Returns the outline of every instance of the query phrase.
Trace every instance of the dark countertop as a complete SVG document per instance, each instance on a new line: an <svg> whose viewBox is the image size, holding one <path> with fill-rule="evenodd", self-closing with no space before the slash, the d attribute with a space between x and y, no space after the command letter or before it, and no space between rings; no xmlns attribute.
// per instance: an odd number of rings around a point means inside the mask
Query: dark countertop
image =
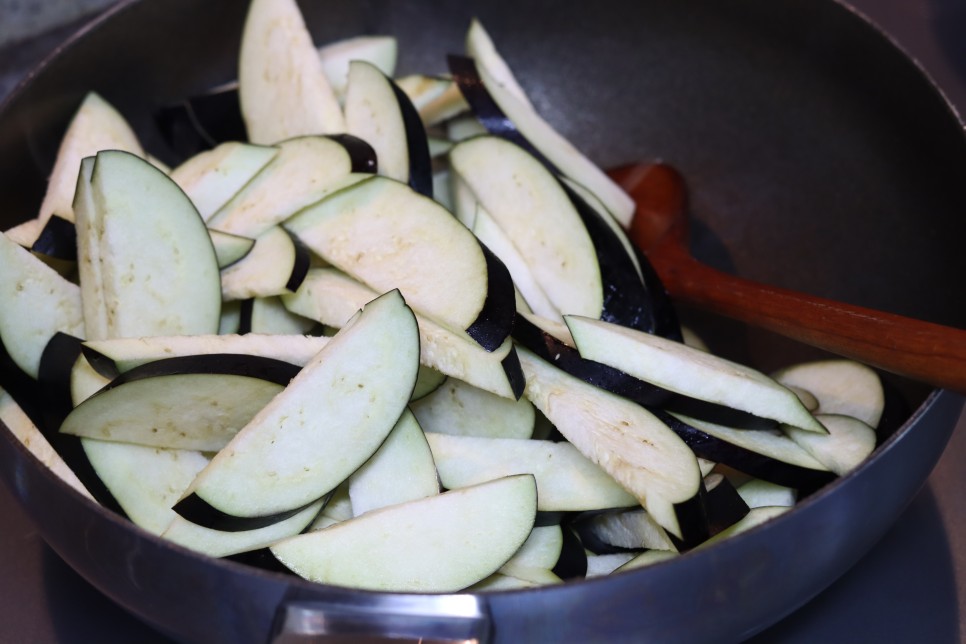
<svg viewBox="0 0 966 644"><path fill-rule="evenodd" d="M966 489L966 470L958 461L966 452L966 416L962 417L946 453L922 491L883 540L847 574L807 606L756 638L755 642L903 642L958 643L966 637L966 504L962 500L962 490ZM0 642L136 642L145 643L170 641L142 625L81 579L44 544L5 488L0 487L0 513L4 518L0 539ZM966 8L959 0L852 0L852 5L876 22L930 73L961 113L966 113ZM27 69L79 25L75 22L0 51L0 97L6 94Z"/></svg>

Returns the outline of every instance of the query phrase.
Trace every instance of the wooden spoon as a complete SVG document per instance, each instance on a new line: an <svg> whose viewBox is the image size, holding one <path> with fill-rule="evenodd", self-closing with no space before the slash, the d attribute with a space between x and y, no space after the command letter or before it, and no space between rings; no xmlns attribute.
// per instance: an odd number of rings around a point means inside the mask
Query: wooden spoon
<svg viewBox="0 0 966 644"><path fill-rule="evenodd" d="M689 252L689 225L686 209L686 188L682 176L669 164L632 164L609 173L635 200L637 208L630 230L630 238L647 255L673 300L744 322L867 364L938 387L966 394L966 331L812 296L790 290L757 283L716 270L695 259Z"/></svg>

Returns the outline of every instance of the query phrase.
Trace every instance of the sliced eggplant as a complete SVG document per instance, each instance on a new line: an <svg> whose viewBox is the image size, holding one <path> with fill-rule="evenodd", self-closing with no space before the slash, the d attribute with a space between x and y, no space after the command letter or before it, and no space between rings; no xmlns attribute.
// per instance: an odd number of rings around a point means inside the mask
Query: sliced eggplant
<svg viewBox="0 0 966 644"><path fill-rule="evenodd" d="M195 205L199 213L206 222L278 154L278 148L271 146L263 146L234 141L223 143L212 149L193 156L172 170L170 176L185 192Z"/></svg>
<svg viewBox="0 0 966 644"><path fill-rule="evenodd" d="M37 379L42 405L40 409L27 410L43 435L98 504L124 517L123 511L117 501L95 472L83 448L81 438L57 432L63 420L72 410L73 369L80 362L86 363L81 353L82 342L79 338L58 332L51 339L42 355Z"/></svg>
<svg viewBox="0 0 966 644"><path fill-rule="evenodd" d="M247 256L254 247L256 240L251 238L215 230L209 229L209 233L215 252L219 268L223 269L232 266Z"/></svg>
<svg viewBox="0 0 966 644"><path fill-rule="evenodd" d="M354 516L351 500L349 494L349 483L347 479L327 496L323 509L308 527L307 531L319 530L350 519Z"/></svg>
<svg viewBox="0 0 966 644"><path fill-rule="evenodd" d="M562 583L562 579L558 576L549 568L538 567L519 565L511 560L502 566L497 574L509 576L527 583L531 583L538 586L543 586Z"/></svg>
<svg viewBox="0 0 966 644"><path fill-rule="evenodd" d="M687 543L707 527L679 521L679 509L698 497L702 483L700 470L694 453L670 428L641 406L575 378L526 350L518 350L527 380L525 394L534 404L577 449L607 472L638 499L640 503L664 529Z"/></svg>
<svg viewBox="0 0 966 644"><path fill-rule="evenodd" d="M785 386L801 388L817 398L818 407L813 411L822 414L835 414L851 416L874 428L878 426L885 404L885 395L881 379L873 369L856 361L837 359L829 359L793 365L775 372L772 377Z"/></svg>
<svg viewBox="0 0 966 644"><path fill-rule="evenodd" d="M587 551L583 546L579 538L569 525L561 525L563 539L561 553L557 563L553 569L554 573L562 579L580 579L586 577L587 567Z"/></svg>
<svg viewBox="0 0 966 644"><path fill-rule="evenodd" d="M271 548L275 556L296 573L314 582L357 588L403 592L454 592L470 586L497 571L522 545L531 531L536 510L536 486L531 475L517 475L382 509L319 531L311 532L282 541Z"/></svg>
<svg viewBox="0 0 966 644"><path fill-rule="evenodd" d="M516 79L508 65L496 48L491 38L479 20L474 18L471 22L466 35L465 46L466 54L488 70L494 80L526 106L533 108L525 92Z"/></svg>
<svg viewBox="0 0 966 644"><path fill-rule="evenodd" d="M706 477L705 482L707 493L705 497L705 504L709 523L710 537L733 525L742 519L749 511L749 507L732 483L721 474L715 473Z"/></svg>
<svg viewBox="0 0 966 644"><path fill-rule="evenodd" d="M0 425L8 431L44 465L65 482L81 494L93 500L94 498L77 476L53 447L40 430L9 393L0 388Z"/></svg>
<svg viewBox="0 0 966 644"><path fill-rule="evenodd" d="M440 371L422 364L420 364L416 383L411 401L417 401L429 395L441 387L448 377Z"/></svg>
<svg viewBox="0 0 966 644"><path fill-rule="evenodd" d="M271 227L280 223L301 209L346 186L358 181L364 176L353 172L354 162L348 148L336 137L304 136L283 141L277 145L278 153L239 191L209 219L208 224L211 228L239 235L255 238Z"/></svg>
<svg viewBox="0 0 966 644"><path fill-rule="evenodd" d="M412 74L394 79L394 81L401 90L405 92L414 106L421 111L423 107L437 98L453 85L453 80L444 77L419 74Z"/></svg>
<svg viewBox="0 0 966 644"><path fill-rule="evenodd" d="M45 224L39 218L34 218L19 223L3 231L12 241L25 248L30 248L38 238Z"/></svg>
<svg viewBox="0 0 966 644"><path fill-rule="evenodd" d="M671 559L679 555L677 552L665 550L648 550L638 555L613 571L615 573L643 567Z"/></svg>
<svg viewBox="0 0 966 644"><path fill-rule="evenodd" d="M757 430L735 429L696 419L681 417L659 410L654 410L655 414L683 439L699 457L725 464L734 469L757 478L803 490L803 496L835 479L835 475L803 449L776 430Z"/></svg>
<svg viewBox="0 0 966 644"><path fill-rule="evenodd" d="M512 438L527 439L531 437L534 429L535 412L532 404L524 398L516 400L497 395L455 378L449 378L431 393L409 404L424 431L454 435L496 438Z"/></svg>
<svg viewBox="0 0 966 644"><path fill-rule="evenodd" d="M69 221L74 221L73 201L79 167L82 159L96 154L102 150L124 150L143 157L144 152L136 134L121 114L97 93L88 92L71 121L61 141L38 217L43 226L53 213Z"/></svg>
<svg viewBox="0 0 966 644"><path fill-rule="evenodd" d="M70 402L76 407L108 385L117 374L115 373L107 377L90 363L83 353L77 356L69 375ZM60 420L67 416L66 411Z"/></svg>
<svg viewBox="0 0 966 644"><path fill-rule="evenodd" d="M84 322L84 336L90 339L102 339L110 336L108 326L106 300L103 290L103 282L100 238L102 225L100 214L93 200L93 190L91 182L96 157L92 156L82 159L77 179L73 205L75 220L75 229L77 237L78 273L78 282L83 285L81 299Z"/></svg>
<svg viewBox="0 0 966 644"><path fill-rule="evenodd" d="M404 184L382 177L372 177L334 194L292 217L284 225L308 247L326 261L377 291L399 288L409 305L418 312L456 330L463 330L487 350L494 350L502 344L509 334L514 308L512 283L504 265L482 247L473 235L436 202L417 193Z"/></svg>
<svg viewBox="0 0 966 644"><path fill-rule="evenodd" d="M577 316L564 316L582 357L610 365L640 379L689 397L726 406L824 435L827 431L804 407L794 393L758 371L690 347L681 343L606 322Z"/></svg>
<svg viewBox="0 0 966 644"><path fill-rule="evenodd" d="M491 133L521 143L528 149L536 151L555 173L567 176L583 185L600 199L623 227L628 228L635 207L633 200L599 168L549 125L532 107L518 98L514 92L501 84L487 68L495 59L485 57L476 61L463 57L449 56L450 69L464 96L476 115Z"/></svg>
<svg viewBox="0 0 966 644"><path fill-rule="evenodd" d="M194 481L174 510L196 524L218 529L222 514L252 520L257 525L273 515L301 510L330 492L369 458L387 437L411 397L418 367L419 339L415 318L397 290L369 302L360 314L331 339L313 360L220 451ZM245 522L240 520L232 529L238 530Z"/></svg>
<svg viewBox="0 0 966 644"><path fill-rule="evenodd" d="M299 366L303 366L322 349L329 339L323 336L253 334L242 335L155 336L140 338L126 338L85 342L83 350L89 361L101 372L112 378L140 365L165 358L211 354L227 354L259 356L273 359Z"/></svg>
<svg viewBox="0 0 966 644"><path fill-rule="evenodd" d="M368 461L349 477L348 491L352 506L353 517L373 510L439 494L440 485L432 453L422 429L411 411L405 410L384 442Z"/></svg>
<svg viewBox="0 0 966 644"><path fill-rule="evenodd" d="M332 42L318 48L318 55L329 83L336 95L344 99L347 88L350 64L354 61L364 61L372 65L385 75L391 77L395 70L398 51L397 39L393 36L381 35L367 35L343 39Z"/></svg>
<svg viewBox="0 0 966 644"><path fill-rule="evenodd" d="M80 285L84 306L86 336L91 339L110 337L210 333L217 331L221 302L217 258L205 225L192 203L172 180L143 159L126 152L105 151L99 153L92 165L89 185L80 186L77 209ZM78 182L86 185L84 170Z"/></svg>
<svg viewBox="0 0 966 644"><path fill-rule="evenodd" d="M470 114L448 120L445 125L447 138L454 144L460 141L474 137L488 134L486 128L474 117Z"/></svg>
<svg viewBox="0 0 966 644"><path fill-rule="evenodd" d="M345 121L338 100L325 74L323 66L298 6L295 0L253 0L249 5L241 40L238 82L239 101L250 141L257 144L271 144L297 136L345 132Z"/></svg>
<svg viewBox="0 0 966 644"><path fill-rule="evenodd" d="M639 551L643 549L656 549L677 551L675 544L664 529L642 508L590 513L575 520L571 524L585 547L596 554L606 554L623 551Z"/></svg>
<svg viewBox="0 0 966 644"><path fill-rule="evenodd" d="M58 260L72 264L76 264L77 256L77 242L76 229L73 222L56 215L51 215L33 242L29 247L31 251L44 257L48 264L47 258Z"/></svg>
<svg viewBox="0 0 966 644"><path fill-rule="evenodd" d="M632 552L619 552L621 553L598 554L592 554L587 556L587 565L586 578L605 576L610 574L627 563L634 558L636 553Z"/></svg>
<svg viewBox="0 0 966 644"><path fill-rule="evenodd" d="M449 78L419 75L412 75L396 80L400 89L405 92L412 102L425 126L430 127L443 123L467 111L469 107L457 85Z"/></svg>
<svg viewBox="0 0 966 644"><path fill-rule="evenodd" d="M255 238L254 247L239 261L221 271L221 286L223 300L244 299L273 296L296 291L308 272L311 260L309 250L281 226L272 226Z"/></svg>
<svg viewBox="0 0 966 644"><path fill-rule="evenodd" d="M163 538L195 551L215 557L224 557L258 551L286 538L294 536L302 532L318 515L325 502L324 499L309 505L304 509L281 520L252 530L232 531L219 531L195 524L172 512L173 517L170 523L161 534Z"/></svg>
<svg viewBox="0 0 966 644"><path fill-rule="evenodd" d="M505 574L513 574L507 570L508 566L516 567L537 568L551 570L558 564L563 548L563 531L560 525L550 525L546 526L535 526L521 547L513 556L500 570Z"/></svg>
<svg viewBox="0 0 966 644"><path fill-rule="evenodd" d="M824 435L804 431L794 427L783 427L784 433L826 467L841 477L856 467L869 456L876 447L877 437L874 429L859 419L841 414L815 414L817 418L829 432Z"/></svg>
<svg viewBox="0 0 966 644"><path fill-rule="evenodd" d="M378 158L379 174L405 183L421 194L432 198L432 165L426 133L418 114L408 97L381 71L373 64L357 60L349 64L349 79L345 102L347 131L372 145Z"/></svg>
<svg viewBox="0 0 966 644"><path fill-rule="evenodd" d="M522 378L518 364L513 363L515 351L509 338L496 350L488 352L464 334L453 331L416 312L420 336L420 360L423 365L505 398L518 398L522 393ZM318 268L310 270L303 284L294 294L281 296L288 310L329 326L339 328L366 302L377 296L375 291L335 269Z"/></svg>
<svg viewBox="0 0 966 644"><path fill-rule="evenodd" d="M189 97L179 102L163 106L155 113L155 121L164 140L176 155L182 158L188 158L216 147L222 143L247 140L246 124L241 112L236 81L221 85L203 93Z"/></svg>
<svg viewBox="0 0 966 644"><path fill-rule="evenodd" d="M171 507L201 469L207 465L209 459L198 451L179 449L163 449L134 444L92 439L83 439L82 444L94 470L107 487L131 521L151 534L160 535L176 516Z"/></svg>
<svg viewBox="0 0 966 644"><path fill-rule="evenodd" d="M319 327L315 321L292 312L283 304L280 296L266 296L253 298L242 301L237 332L241 334L255 333L262 334L294 335L299 334L317 334Z"/></svg>
<svg viewBox="0 0 966 644"><path fill-rule="evenodd" d="M298 367L275 359L249 355L211 354L168 358L148 363L130 370L117 377L105 388L81 403L67 415L60 427L62 433L98 439L133 443L155 447L207 451L219 450L299 373Z"/></svg>
<svg viewBox="0 0 966 644"><path fill-rule="evenodd" d="M68 280L31 253L7 237L5 233L0 233L0 339L13 361L32 378L37 378L42 354L50 339L58 332L79 336L84 336L84 322L80 287Z"/></svg>
<svg viewBox="0 0 966 644"><path fill-rule="evenodd" d="M751 479L741 484L737 489L738 493L745 501L749 508L768 506L794 506L798 498L798 494L794 488L780 485L759 479Z"/></svg>
<svg viewBox="0 0 966 644"><path fill-rule="evenodd" d="M356 60L349 63L344 110L346 119L346 131L368 142L374 149L378 160L379 174L408 184L410 173L409 148L400 104L394 92L391 80L375 66L364 61Z"/></svg>
<svg viewBox="0 0 966 644"><path fill-rule="evenodd" d="M603 310L604 289L594 244L571 201L554 176L538 160L521 148L506 140L491 136L470 138L455 145L449 156L451 166L473 193L477 201L509 239L524 261L534 279L558 311L600 318Z"/></svg>
<svg viewBox="0 0 966 644"><path fill-rule="evenodd" d="M595 386L646 406L660 406L672 397L672 393L658 386L633 377L622 371L613 367L581 357L576 349L536 325L530 316L518 315L514 319L513 337L517 342L537 356L576 378Z"/></svg>
<svg viewBox="0 0 966 644"><path fill-rule="evenodd" d="M529 473L536 478L538 489L538 510L543 511L580 511L632 506L637 504L634 496L629 493L598 465L592 462L569 443L522 439L484 438L428 433L426 436L432 450L442 485L447 488L458 488L514 474Z"/></svg>

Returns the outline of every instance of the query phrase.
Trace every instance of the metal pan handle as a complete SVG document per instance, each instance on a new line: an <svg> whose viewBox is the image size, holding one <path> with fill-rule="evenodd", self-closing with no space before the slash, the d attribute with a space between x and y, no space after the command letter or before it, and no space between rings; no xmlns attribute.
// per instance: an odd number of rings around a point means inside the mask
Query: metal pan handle
<svg viewBox="0 0 966 644"><path fill-rule="evenodd" d="M284 603L279 610L272 644L303 644L314 642L327 644L361 642L401 644L407 642L419 642L423 644L484 644L491 639L491 621L485 605L479 598L469 595L376 595L368 602L348 603L301 600Z"/></svg>

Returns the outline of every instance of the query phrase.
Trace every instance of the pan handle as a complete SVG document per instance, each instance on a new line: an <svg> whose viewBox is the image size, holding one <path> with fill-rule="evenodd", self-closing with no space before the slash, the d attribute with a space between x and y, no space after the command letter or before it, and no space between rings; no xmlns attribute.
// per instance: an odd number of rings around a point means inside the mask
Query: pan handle
<svg viewBox="0 0 966 644"><path fill-rule="evenodd" d="M491 635L491 620L483 601L478 597L470 595L381 595L366 597L368 601L355 603L302 600L288 602L279 607L272 644L305 644L311 642L330 644L341 642L361 642L403 644L407 642L419 642L423 644L487 644Z"/></svg>

